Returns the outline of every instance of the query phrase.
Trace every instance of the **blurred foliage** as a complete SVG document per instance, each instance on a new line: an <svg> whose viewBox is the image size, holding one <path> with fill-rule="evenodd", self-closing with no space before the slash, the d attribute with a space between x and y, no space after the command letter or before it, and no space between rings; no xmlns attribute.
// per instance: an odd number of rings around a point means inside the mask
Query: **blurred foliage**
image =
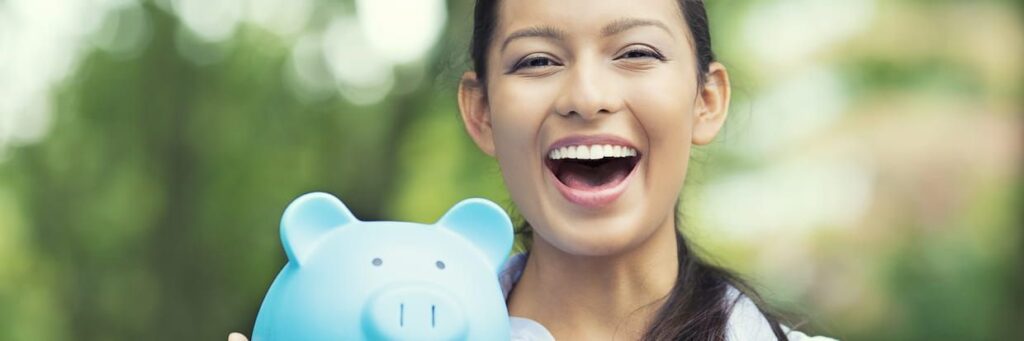
<svg viewBox="0 0 1024 341"><path fill-rule="evenodd" d="M219 45L224 59L203 65L183 56L176 41L181 19L154 3L143 3L151 35L139 55L127 58L99 50L87 53L75 72L54 90L54 120L45 140L9 149L0 163L0 340L220 340L230 331L250 331L264 293L285 260L279 244L277 222L287 202L303 192L324 191L339 195L359 218L431 222L462 197L483 196L511 207L496 164L478 151L464 133L455 108L455 84L466 62L472 0L448 3L448 19L440 42L420 61L395 68L395 84L412 84L392 91L376 104L356 105L337 95L303 98L280 70L286 68L294 41L245 23L231 39ZM716 236L714 222L688 203L703 200L710 185L731 175L767 168L779 154L751 156L738 140L761 119L756 98L778 76L745 54L742 15L758 2L709 2L719 56L732 68L737 94L729 130L720 142L696 152L684 198L688 229L710 254L751 277L775 271L762 282L770 298L812 322L804 329L846 339L884 340L989 339L1024 339L1021 210L1024 192L1016 161L995 162L992 171L958 167L979 152L961 152L952 169L924 149L911 149L913 161L899 155L874 158L879 169L874 200L856 229L826 228L803 233L798 240L810 251L791 266L816 270L804 290L791 289L784 268L757 263L772 243L793 235L751 242ZM975 62L926 47L916 55L886 50L886 38L870 36L838 48L830 60L840 70L850 102L858 103L826 135L885 134L874 128L947 122L930 115L928 103L943 107L950 96L964 100L950 109L953 127L979 116L997 118L962 129L981 129L968 136L986 136L988 127L1019 123L1022 82L985 74ZM959 2L906 1L879 5L879 12L900 8L896 15L961 6ZM330 16L353 11L349 2L318 2L312 26ZM886 152L904 141L880 135L877 151ZM1002 159L1021 149L998 141L992 147ZM999 11L1020 3L1009 1L983 2ZM985 108L985 114L955 112L974 103ZM908 26L890 35L913 35L924 27ZM892 110L910 107L918 112L901 112L894 122ZM955 198L953 203L932 203L935 198ZM954 191L929 194L927 188ZM920 137L934 147L935 138ZM932 181L918 176L936 174Z"/></svg>

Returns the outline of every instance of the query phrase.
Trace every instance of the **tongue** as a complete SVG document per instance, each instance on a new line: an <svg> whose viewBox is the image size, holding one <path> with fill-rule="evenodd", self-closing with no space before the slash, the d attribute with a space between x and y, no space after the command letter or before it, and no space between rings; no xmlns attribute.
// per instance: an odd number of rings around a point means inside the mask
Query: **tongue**
<svg viewBox="0 0 1024 341"><path fill-rule="evenodd" d="M625 159L615 159L610 161L605 161L597 163L593 162L584 162L568 161L563 163L560 168L557 176L561 182L571 188L582 190L595 191L614 186L621 182L628 174L632 167L629 161Z"/></svg>

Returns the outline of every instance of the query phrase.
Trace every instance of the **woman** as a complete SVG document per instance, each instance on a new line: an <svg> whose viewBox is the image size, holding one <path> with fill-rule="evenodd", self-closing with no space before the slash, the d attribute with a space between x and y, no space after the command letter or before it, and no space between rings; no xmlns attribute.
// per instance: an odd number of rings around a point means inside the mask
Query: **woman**
<svg viewBox="0 0 1024 341"><path fill-rule="evenodd" d="M475 70L463 74L457 99L466 130L482 151L496 158L513 201L527 224L520 229L531 239L529 253L512 257L503 275L514 340L636 340L740 340L805 339L805 334L788 330L754 304L758 296L726 272L702 262L690 249L678 228L677 209L692 145L710 144L725 122L731 93L727 68L714 60L704 5L701 0L645 0L623 1L566 0L477 0L471 52ZM232 340L245 338L233 333Z"/></svg>

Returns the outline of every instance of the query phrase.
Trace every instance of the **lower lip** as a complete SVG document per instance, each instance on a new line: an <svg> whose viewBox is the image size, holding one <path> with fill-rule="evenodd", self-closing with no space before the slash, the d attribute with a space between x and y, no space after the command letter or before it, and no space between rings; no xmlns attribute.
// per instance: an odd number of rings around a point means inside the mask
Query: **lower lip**
<svg viewBox="0 0 1024 341"><path fill-rule="evenodd" d="M564 184L555 176L550 168L545 167L546 171L550 180L566 200L576 205L591 209L601 208L610 204L620 197L626 190L633 176L639 167L638 161L629 174L614 186L591 191L572 188Z"/></svg>

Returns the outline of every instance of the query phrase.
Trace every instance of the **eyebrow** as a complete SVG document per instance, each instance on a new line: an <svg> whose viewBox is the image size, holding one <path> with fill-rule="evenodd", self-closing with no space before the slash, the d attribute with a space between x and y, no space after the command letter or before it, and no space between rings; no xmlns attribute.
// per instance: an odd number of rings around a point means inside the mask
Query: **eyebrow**
<svg viewBox="0 0 1024 341"><path fill-rule="evenodd" d="M672 36L672 33L668 26L660 21L656 20L633 18L621 18L603 27L601 31L602 35L606 37L618 34L637 27L648 26L652 26L660 28ZM509 35L502 44L501 51L504 51L511 42L517 39L532 37L548 38L554 40L564 40L567 35L565 31L549 26L533 26L516 31Z"/></svg>
<svg viewBox="0 0 1024 341"><path fill-rule="evenodd" d="M619 19L605 26L601 31L603 36L612 36L637 27L648 26L652 26L660 28L671 36L672 33L668 26L660 21L656 20L633 18L622 18L624 19Z"/></svg>
<svg viewBox="0 0 1024 341"><path fill-rule="evenodd" d="M567 35L564 31L548 26L535 26L516 31L511 34L504 40L501 50L503 52L511 42L517 39L532 37L538 37L556 40L564 40Z"/></svg>

